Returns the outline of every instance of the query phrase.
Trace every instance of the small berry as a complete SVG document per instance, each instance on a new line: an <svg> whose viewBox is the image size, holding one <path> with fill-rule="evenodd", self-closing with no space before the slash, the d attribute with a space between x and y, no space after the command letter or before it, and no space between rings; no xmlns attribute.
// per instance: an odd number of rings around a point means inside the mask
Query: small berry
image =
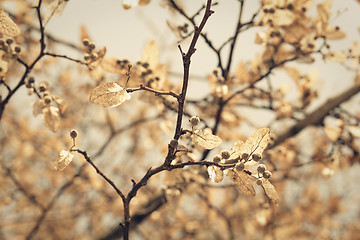
<svg viewBox="0 0 360 240"><path fill-rule="evenodd" d="M47 89L47 85L44 83L40 83L39 87L39 91L41 92L45 92Z"/></svg>
<svg viewBox="0 0 360 240"><path fill-rule="evenodd" d="M98 58L98 54L96 53L91 53L90 57L93 61L94 60Z"/></svg>
<svg viewBox="0 0 360 240"><path fill-rule="evenodd" d="M83 41L83 45L86 46L88 46L90 42L89 39L84 39Z"/></svg>
<svg viewBox="0 0 360 240"><path fill-rule="evenodd" d="M272 175L270 171L266 171L263 173L263 177L266 179L269 179Z"/></svg>
<svg viewBox="0 0 360 240"><path fill-rule="evenodd" d="M14 49L16 53L20 53L21 52L21 48L18 46L17 45Z"/></svg>
<svg viewBox="0 0 360 240"><path fill-rule="evenodd" d="M257 168L257 171L260 173L264 173L266 169L266 166L263 164L259 164Z"/></svg>
<svg viewBox="0 0 360 240"><path fill-rule="evenodd" d="M219 163L221 161L221 157L219 155L215 155L213 159L213 162Z"/></svg>
<svg viewBox="0 0 360 240"><path fill-rule="evenodd" d="M13 43L14 42L13 39L6 39L6 43L9 45Z"/></svg>
<svg viewBox="0 0 360 240"><path fill-rule="evenodd" d="M74 129L73 128L70 132L70 137L74 139L78 136L78 132Z"/></svg>
<svg viewBox="0 0 360 240"><path fill-rule="evenodd" d="M197 126L198 125L200 121L199 117L196 116L192 116L189 121L190 121L191 125L193 126Z"/></svg>
<svg viewBox="0 0 360 240"><path fill-rule="evenodd" d="M257 154L253 154L252 156L252 160L256 161L257 162L261 160L261 155L256 153Z"/></svg>
<svg viewBox="0 0 360 240"><path fill-rule="evenodd" d="M176 147L177 149L178 144L178 140L174 139L172 139L169 144L171 147L175 149Z"/></svg>
<svg viewBox="0 0 360 240"><path fill-rule="evenodd" d="M91 42L91 44L90 42L88 46L89 48L91 50L95 49L96 45L95 44Z"/></svg>
<svg viewBox="0 0 360 240"><path fill-rule="evenodd" d="M45 104L50 104L52 100L53 99L49 96L45 96L47 97L44 97L44 100Z"/></svg>
<svg viewBox="0 0 360 240"><path fill-rule="evenodd" d="M243 160L247 161L249 157L249 154L247 153L242 153L241 158Z"/></svg>
<svg viewBox="0 0 360 240"><path fill-rule="evenodd" d="M244 162L239 162L241 163L237 163L235 166L235 168L237 171L241 171L244 170L245 166Z"/></svg>
<svg viewBox="0 0 360 240"><path fill-rule="evenodd" d="M222 152L220 153L222 158L225 159L229 159L231 154L230 155L230 151L228 150L222 150L224 151L220 151Z"/></svg>
<svg viewBox="0 0 360 240"><path fill-rule="evenodd" d="M257 179L256 182L257 185L261 186L263 184L263 180L261 179Z"/></svg>

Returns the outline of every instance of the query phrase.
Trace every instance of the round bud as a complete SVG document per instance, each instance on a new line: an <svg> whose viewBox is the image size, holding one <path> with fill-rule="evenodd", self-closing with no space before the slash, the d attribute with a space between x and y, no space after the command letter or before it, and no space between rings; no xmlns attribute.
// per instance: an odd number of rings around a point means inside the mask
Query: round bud
<svg viewBox="0 0 360 240"><path fill-rule="evenodd" d="M25 83L26 88L32 88L32 85L28 79L27 80L26 78Z"/></svg>
<svg viewBox="0 0 360 240"><path fill-rule="evenodd" d="M252 155L252 160L256 161L257 162L261 160L261 155L257 153L256 153Z"/></svg>
<svg viewBox="0 0 360 240"><path fill-rule="evenodd" d="M178 140L174 139L172 139L169 144L171 147L175 149L176 147L177 149L178 144Z"/></svg>
<svg viewBox="0 0 360 240"><path fill-rule="evenodd" d="M74 139L78 136L78 132L74 129L73 128L70 132L70 137Z"/></svg>
<svg viewBox="0 0 360 240"><path fill-rule="evenodd" d="M14 42L13 39L6 39L6 43L9 45L13 43Z"/></svg>
<svg viewBox="0 0 360 240"><path fill-rule="evenodd" d="M16 53L12 53L12 57L15 58L19 57L17 56L19 55L15 52Z"/></svg>
<svg viewBox="0 0 360 240"><path fill-rule="evenodd" d="M264 173L266 169L266 166L263 164L259 164L257 168L257 171L260 173Z"/></svg>
<svg viewBox="0 0 360 240"><path fill-rule="evenodd" d="M94 60L98 58L98 54L93 52L94 53L91 53L90 57L93 61Z"/></svg>
<svg viewBox="0 0 360 240"><path fill-rule="evenodd" d="M83 41L83 45L86 46L88 46L90 42L89 39L85 38Z"/></svg>
<svg viewBox="0 0 360 240"><path fill-rule="evenodd" d="M263 174L263 176L265 179L269 179L272 175L273 174L269 171L265 171Z"/></svg>
<svg viewBox="0 0 360 240"><path fill-rule="evenodd" d="M191 125L194 126L198 125L200 121L199 117L195 116L192 116L189 121L190 121Z"/></svg>
<svg viewBox="0 0 360 240"><path fill-rule="evenodd" d="M85 54L84 57L85 60L89 60L90 59L90 55L89 54Z"/></svg>
<svg viewBox="0 0 360 240"><path fill-rule="evenodd" d="M247 161L249 157L249 154L247 153L242 153L241 158L243 160Z"/></svg>
<svg viewBox="0 0 360 240"><path fill-rule="evenodd" d="M95 49L96 45L95 44L91 42L91 44L90 42L88 46L89 48L91 50Z"/></svg>
<svg viewBox="0 0 360 240"><path fill-rule="evenodd" d="M235 169L238 171L243 171L245 167L245 166L244 162L239 162L241 163L237 163L235 166Z"/></svg>
<svg viewBox="0 0 360 240"><path fill-rule="evenodd" d="M18 46L17 45L14 49L16 53L20 53L21 52L21 48Z"/></svg>
<svg viewBox="0 0 360 240"><path fill-rule="evenodd" d="M39 91L41 92L45 92L47 89L47 85L44 83L40 83L39 87Z"/></svg>
<svg viewBox="0 0 360 240"><path fill-rule="evenodd" d="M228 150L222 150L224 151L220 151L222 152L220 153L222 158L225 159L229 159L231 154L230 155L230 151Z"/></svg>
<svg viewBox="0 0 360 240"><path fill-rule="evenodd" d="M215 155L213 159L213 162L219 163L221 161L221 157L219 155Z"/></svg>
<svg viewBox="0 0 360 240"><path fill-rule="evenodd" d="M50 104L52 100L50 96L48 95L49 96L45 96L44 99L45 104Z"/></svg>
<svg viewBox="0 0 360 240"><path fill-rule="evenodd" d="M30 83L34 83L35 81L34 77L29 77L28 82Z"/></svg>
<svg viewBox="0 0 360 240"><path fill-rule="evenodd" d="M256 182L257 185L261 186L263 184L263 180L261 179L257 179Z"/></svg>

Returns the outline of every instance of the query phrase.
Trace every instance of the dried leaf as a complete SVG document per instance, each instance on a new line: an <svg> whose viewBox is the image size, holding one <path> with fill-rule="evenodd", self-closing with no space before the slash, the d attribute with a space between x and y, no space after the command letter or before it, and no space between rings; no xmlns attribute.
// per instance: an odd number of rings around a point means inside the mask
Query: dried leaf
<svg viewBox="0 0 360 240"><path fill-rule="evenodd" d="M273 186L269 180L265 179L263 179L263 182L261 186L262 186L266 194L270 200L272 204L278 206L279 202L279 197L274 186Z"/></svg>
<svg viewBox="0 0 360 240"><path fill-rule="evenodd" d="M274 12L272 20L275 27L276 26L288 26L292 24L296 18L294 14L290 10L282 9L276 9L275 14Z"/></svg>
<svg viewBox="0 0 360 240"><path fill-rule="evenodd" d="M360 126L349 126L348 128L350 133L355 137L360 138Z"/></svg>
<svg viewBox="0 0 360 240"><path fill-rule="evenodd" d="M262 128L260 129L259 129L248 138L240 151L242 155L242 153L246 153L250 156L253 154L259 154L261 157L263 152L267 146L270 140L270 129L268 128Z"/></svg>
<svg viewBox="0 0 360 240"><path fill-rule="evenodd" d="M53 106L47 105L47 106L43 108L43 121L45 124L51 131L56 132L58 128L60 125L60 120L61 120L60 116L60 112L58 107L57 106Z"/></svg>
<svg viewBox="0 0 360 240"><path fill-rule="evenodd" d="M326 135L332 142L336 142L336 141L340 136L342 132L342 128L338 126L331 127L329 126L324 126L324 130Z"/></svg>
<svg viewBox="0 0 360 240"><path fill-rule="evenodd" d="M54 101L58 104L58 108L59 108L61 114L64 114L65 110L66 110L67 106L63 98L53 95L52 98L53 96Z"/></svg>
<svg viewBox="0 0 360 240"><path fill-rule="evenodd" d="M0 33L10 37L15 37L19 35L20 35L20 30L18 26L12 21L2 8L0 8Z"/></svg>
<svg viewBox="0 0 360 240"><path fill-rule="evenodd" d="M35 117L44 112L43 111L43 110L46 106L44 99L39 99L32 104L33 110L33 114Z"/></svg>
<svg viewBox="0 0 360 240"><path fill-rule="evenodd" d="M45 16L43 21L44 25L46 25L50 19L54 16L60 16L63 12L64 9L66 5L69 1L70 0L56 0L58 1L53 1L49 4L48 9Z"/></svg>
<svg viewBox="0 0 360 240"><path fill-rule="evenodd" d="M152 40L146 45L143 51L141 62L146 63L148 63L151 69L155 69L158 64L159 52L158 46L154 40Z"/></svg>
<svg viewBox="0 0 360 240"><path fill-rule="evenodd" d="M62 150L59 154L59 156L56 161L55 169L58 170L63 170L70 164L74 157L74 155L68 151L64 150Z"/></svg>
<svg viewBox="0 0 360 240"><path fill-rule="evenodd" d="M235 171L232 169L228 169L224 171L227 178L228 178L236 184L241 192L248 196L250 196L254 197L256 193L254 188L253 185L251 177L249 175L242 171Z"/></svg>
<svg viewBox="0 0 360 240"><path fill-rule="evenodd" d="M199 129L194 131L192 137L192 141L196 144L206 149L212 149L216 147L222 143L222 142L221 138L209 132L203 130L199 130Z"/></svg>
<svg viewBox="0 0 360 240"><path fill-rule="evenodd" d="M142 6L149 4L151 1L152 0L139 0L139 5Z"/></svg>
<svg viewBox="0 0 360 240"><path fill-rule="evenodd" d="M106 83L103 83L98 86L91 91L90 93L90 97L89 98L90 102L104 107L115 107L119 105L125 101L130 99L131 97L129 93L128 94L125 88L124 90L121 86L114 82L110 82Z"/></svg>
<svg viewBox="0 0 360 240"><path fill-rule="evenodd" d="M210 179L214 182L217 183L221 182L223 179L223 172L219 167L215 166L209 166L207 169Z"/></svg>
<svg viewBox="0 0 360 240"><path fill-rule="evenodd" d="M137 0L122 0L122 5L125 10L127 10L137 6Z"/></svg>

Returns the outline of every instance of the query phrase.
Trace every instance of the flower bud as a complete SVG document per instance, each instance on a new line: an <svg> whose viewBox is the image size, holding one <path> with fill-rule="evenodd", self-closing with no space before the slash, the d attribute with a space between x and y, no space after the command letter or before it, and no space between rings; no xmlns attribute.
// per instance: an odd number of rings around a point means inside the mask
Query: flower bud
<svg viewBox="0 0 360 240"><path fill-rule="evenodd" d="M70 136L73 140L74 139L78 136L78 132L74 129L73 128L70 132Z"/></svg>
<svg viewBox="0 0 360 240"><path fill-rule="evenodd" d="M247 153L242 153L241 155L241 159L247 161L249 157L249 154Z"/></svg>
<svg viewBox="0 0 360 240"><path fill-rule="evenodd" d="M213 162L219 163L221 161L221 157L219 155L215 155L213 159Z"/></svg>
<svg viewBox="0 0 360 240"><path fill-rule="evenodd" d="M259 164L257 168L257 171L260 173L264 173L266 169L266 166L263 164Z"/></svg>
<svg viewBox="0 0 360 240"><path fill-rule="evenodd" d="M244 162L239 162L241 163L237 163L235 166L235 169L238 171L243 171L245 167L245 166Z"/></svg>
<svg viewBox="0 0 360 240"><path fill-rule="evenodd" d="M89 38L88 40L87 38L83 40L83 44L84 46L88 46L90 43Z"/></svg>
<svg viewBox="0 0 360 240"><path fill-rule="evenodd" d="M257 153L256 153L252 155L252 160L256 161L257 162L261 160L261 155Z"/></svg>
<svg viewBox="0 0 360 240"><path fill-rule="evenodd" d="M222 158L225 159L229 159L231 154L230 155L230 151L228 150L222 150L224 151L220 151L222 152L220 153Z"/></svg>
<svg viewBox="0 0 360 240"><path fill-rule="evenodd" d="M49 95L45 97L44 96L44 100L45 104L50 104L52 100L52 99Z"/></svg>
<svg viewBox="0 0 360 240"><path fill-rule="evenodd" d="M265 179L269 179L272 175L273 174L269 171L265 171L263 174L263 176Z"/></svg>
<svg viewBox="0 0 360 240"><path fill-rule="evenodd" d="M13 43L14 42L13 39L6 39L6 43L9 45Z"/></svg>
<svg viewBox="0 0 360 240"><path fill-rule="evenodd" d="M260 178L256 180L256 184L260 186L263 184L263 180Z"/></svg>
<svg viewBox="0 0 360 240"><path fill-rule="evenodd" d="M21 52L21 48L18 46L17 45L14 49L14 50L16 53L20 53Z"/></svg>
<svg viewBox="0 0 360 240"><path fill-rule="evenodd" d="M178 144L178 140L174 139L172 139L169 144L171 147L175 149L176 147L177 149Z"/></svg>
<svg viewBox="0 0 360 240"><path fill-rule="evenodd" d="M197 126L198 125L200 121L199 117L196 116L192 116L189 121L190 121L191 125L193 126Z"/></svg>

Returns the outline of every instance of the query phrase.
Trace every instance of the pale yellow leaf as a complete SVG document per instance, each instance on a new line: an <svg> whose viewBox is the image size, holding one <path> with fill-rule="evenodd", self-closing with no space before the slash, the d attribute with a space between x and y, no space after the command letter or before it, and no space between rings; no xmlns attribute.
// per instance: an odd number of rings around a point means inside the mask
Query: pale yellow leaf
<svg viewBox="0 0 360 240"><path fill-rule="evenodd" d="M270 140L270 129L268 128L263 128L259 129L255 132L248 138L240 151L242 153L246 153L250 156L254 154L257 154L261 156L263 152L267 146Z"/></svg>
<svg viewBox="0 0 360 240"><path fill-rule="evenodd" d="M333 126L335 127L329 126L324 126L324 130L327 137L333 142L335 142L339 137L342 132L342 128L338 126Z"/></svg>
<svg viewBox="0 0 360 240"><path fill-rule="evenodd" d="M61 121L59 108L57 106L53 106L47 105L47 106L43 108L43 121L45 124L51 131L56 132L58 128L60 125L60 121Z"/></svg>
<svg viewBox="0 0 360 240"><path fill-rule="evenodd" d="M221 182L223 179L223 172L219 167L215 166L209 166L207 169L210 179L214 182L217 183Z"/></svg>
<svg viewBox="0 0 360 240"><path fill-rule="evenodd" d="M127 10L137 6L137 0L122 0L122 5L125 10Z"/></svg>
<svg viewBox="0 0 360 240"><path fill-rule="evenodd" d="M62 150L59 154L59 156L56 161L55 169L58 170L63 170L70 164L74 157L74 155L68 151L64 150Z"/></svg>
<svg viewBox="0 0 360 240"><path fill-rule="evenodd" d="M251 177L249 175L242 171L235 171L232 169L226 169L225 172L226 177L235 183L241 192L248 196L250 196L254 197L256 193L254 188L253 185Z"/></svg>
<svg viewBox="0 0 360 240"><path fill-rule="evenodd" d="M273 15L272 22L274 26L288 26L292 24L296 18L293 12L289 10L285 9L276 9L274 14Z"/></svg>
<svg viewBox="0 0 360 240"><path fill-rule="evenodd" d="M152 40L146 45L143 51L141 61L143 63L148 63L150 68L153 69L155 69L158 64L159 52L158 46L154 40Z"/></svg>
<svg viewBox="0 0 360 240"><path fill-rule="evenodd" d="M0 8L0 33L10 37L15 37L19 35L20 35L20 30L18 26L12 21L2 8Z"/></svg>
<svg viewBox="0 0 360 240"><path fill-rule="evenodd" d="M90 102L104 107L115 107L119 105L125 101L130 99L131 97L129 93L128 94L125 88L124 90L121 86L114 82L106 82L108 83L103 83L98 86L95 88L90 92L90 96L89 98Z"/></svg>
<svg viewBox="0 0 360 240"><path fill-rule="evenodd" d="M221 138L209 132L203 130L199 130L199 129L194 131L192 137L192 141L196 144L206 149L212 149L216 147L222 143L222 142Z"/></svg>
<svg viewBox="0 0 360 240"><path fill-rule="evenodd" d="M139 5L142 6L149 4L151 1L152 0L139 0Z"/></svg>
<svg viewBox="0 0 360 240"><path fill-rule="evenodd" d="M44 99L39 99L34 102L33 102L32 106L33 110L33 114L35 117L44 112L43 111L43 110L46 106Z"/></svg>
<svg viewBox="0 0 360 240"><path fill-rule="evenodd" d="M55 16L61 16L61 15L63 12L66 5L69 1L70 0L55 0L57 1L52 1L49 5L43 20L44 25L46 25L51 18Z"/></svg>
<svg viewBox="0 0 360 240"><path fill-rule="evenodd" d="M355 137L360 138L360 126L349 126L348 128L350 133Z"/></svg>
<svg viewBox="0 0 360 240"><path fill-rule="evenodd" d="M325 58L332 61L337 62L344 62L347 58L346 54L343 52L338 51L334 51L334 52L329 53L325 55Z"/></svg>
<svg viewBox="0 0 360 240"><path fill-rule="evenodd" d="M279 197L274 186L272 185L270 181L266 179L262 179L263 181L261 186L262 186L264 190L266 195L267 195L270 200L272 204L277 206L279 203Z"/></svg>
<svg viewBox="0 0 360 240"><path fill-rule="evenodd" d="M63 98L53 95L52 98L53 96L54 101L58 104L58 108L59 108L61 114L63 114L65 111L67 107L67 106Z"/></svg>

